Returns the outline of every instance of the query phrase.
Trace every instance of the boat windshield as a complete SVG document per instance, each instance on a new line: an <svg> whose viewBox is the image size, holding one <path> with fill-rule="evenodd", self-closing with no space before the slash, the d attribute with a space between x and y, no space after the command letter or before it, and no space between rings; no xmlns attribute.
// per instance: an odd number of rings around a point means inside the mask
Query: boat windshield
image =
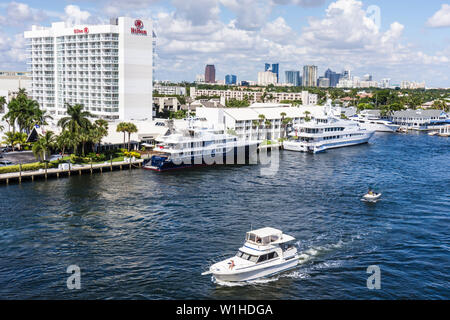
<svg viewBox="0 0 450 320"><path fill-rule="evenodd" d="M258 256L251 255L247 253L243 252L239 250L236 256L245 260L246 260L257 263L256 262L258 261Z"/></svg>

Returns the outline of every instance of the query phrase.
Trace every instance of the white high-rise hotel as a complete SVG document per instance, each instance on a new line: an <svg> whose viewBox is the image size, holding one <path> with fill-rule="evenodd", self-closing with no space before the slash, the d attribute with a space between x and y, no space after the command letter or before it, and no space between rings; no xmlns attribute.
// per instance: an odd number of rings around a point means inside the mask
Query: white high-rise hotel
<svg viewBox="0 0 450 320"><path fill-rule="evenodd" d="M122 17L111 19L111 24L101 25L78 25L72 26L62 22L53 23L50 28L33 26L31 31L25 31L25 38L29 39L28 48L30 55L29 61L32 80L32 97L39 102L40 106L56 119L66 115L66 109L65 102L72 104L83 104L86 110L99 117L111 120L116 119L125 120L152 119L152 72L154 47L152 25L151 21Z"/></svg>

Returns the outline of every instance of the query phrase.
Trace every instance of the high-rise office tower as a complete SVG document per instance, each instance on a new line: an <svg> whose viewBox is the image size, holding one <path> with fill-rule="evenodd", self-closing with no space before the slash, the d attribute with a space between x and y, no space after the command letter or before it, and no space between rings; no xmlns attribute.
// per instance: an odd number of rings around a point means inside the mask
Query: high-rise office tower
<svg viewBox="0 0 450 320"><path fill-rule="evenodd" d="M228 85L232 85L237 84L237 79L236 75L226 75L225 78L225 84Z"/></svg>
<svg viewBox="0 0 450 320"><path fill-rule="evenodd" d="M313 65L305 65L303 68L303 72L302 85L306 87L315 87L317 86L318 72L318 67Z"/></svg>
<svg viewBox="0 0 450 320"><path fill-rule="evenodd" d="M215 66L213 65L206 65L205 70L205 83L215 83Z"/></svg>
<svg viewBox="0 0 450 320"><path fill-rule="evenodd" d="M301 80L300 71L285 71L285 82L291 84L295 86L300 86L301 84Z"/></svg>
<svg viewBox="0 0 450 320"><path fill-rule="evenodd" d="M341 75L340 73L337 73L331 70L332 69L327 69L325 72L324 77L329 79L330 81L329 86L332 87L336 87L339 82Z"/></svg>
<svg viewBox="0 0 450 320"><path fill-rule="evenodd" d="M269 63L265 63L265 71L269 71L275 74L276 74L277 80L277 84L279 81L279 63L274 64L270 65Z"/></svg>
<svg viewBox="0 0 450 320"><path fill-rule="evenodd" d="M45 110L56 119L67 115L66 104L82 104L85 110L98 117L114 120L152 119L152 99L153 49L154 41L151 21L123 17L119 17L104 25L73 25L63 22L52 23L51 27L32 26L32 30L24 32L24 36L28 41L28 48L32 82L31 96Z"/></svg>

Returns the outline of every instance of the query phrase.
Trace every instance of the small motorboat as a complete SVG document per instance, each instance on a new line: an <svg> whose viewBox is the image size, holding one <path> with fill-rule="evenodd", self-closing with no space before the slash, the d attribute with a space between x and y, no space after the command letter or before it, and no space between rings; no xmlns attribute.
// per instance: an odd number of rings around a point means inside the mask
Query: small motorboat
<svg viewBox="0 0 450 320"><path fill-rule="evenodd" d="M216 280L230 282L242 282L254 280L273 275L297 266L299 262L299 258L296 247L292 244L287 244L295 239L294 237L284 234L279 230L267 227L260 229L251 231L246 233L246 240L235 256L216 263L210 266L209 271L203 272L202 275L207 275L212 274Z"/></svg>
<svg viewBox="0 0 450 320"><path fill-rule="evenodd" d="M440 133L437 131L432 131L428 133L428 135L433 136L437 135Z"/></svg>
<svg viewBox="0 0 450 320"><path fill-rule="evenodd" d="M362 200L369 201L373 202L378 200L381 196L383 194L379 193L371 192L373 193L368 192L370 193L365 194L362 198Z"/></svg>

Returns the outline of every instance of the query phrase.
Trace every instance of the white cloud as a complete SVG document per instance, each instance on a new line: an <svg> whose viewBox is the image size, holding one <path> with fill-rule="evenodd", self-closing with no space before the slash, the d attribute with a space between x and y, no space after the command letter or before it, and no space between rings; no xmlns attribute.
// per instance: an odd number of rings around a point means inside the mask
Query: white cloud
<svg viewBox="0 0 450 320"><path fill-rule="evenodd" d="M178 0L172 0L172 4L176 9L176 17L186 19L192 22L193 25L202 25L206 24L210 21L214 21L218 19L220 10L218 4L218 0L198 0L194 1Z"/></svg>
<svg viewBox="0 0 450 320"><path fill-rule="evenodd" d="M450 27L450 5L448 4L442 4L441 9L434 14L433 16L428 19L427 24L430 27Z"/></svg>
<svg viewBox="0 0 450 320"><path fill-rule="evenodd" d="M293 5L297 5L303 7L315 7L323 5L325 2L325 0L272 0L274 4L287 5L291 4Z"/></svg>
<svg viewBox="0 0 450 320"><path fill-rule="evenodd" d="M261 28L266 22L268 17L271 12L273 5L270 0L221 0L221 4L233 12L236 16L235 24L237 28L247 30L257 30Z"/></svg>
<svg viewBox="0 0 450 320"><path fill-rule="evenodd" d="M27 26L45 20L47 17L46 13L42 10L30 8L27 4L15 2L11 2L6 5L6 16L0 16L0 25L15 26Z"/></svg>
<svg viewBox="0 0 450 320"><path fill-rule="evenodd" d="M64 8L65 15L65 21L69 23L74 25L78 25L83 23L87 23L91 15L88 11L82 11L79 6L73 5L69 5Z"/></svg>

